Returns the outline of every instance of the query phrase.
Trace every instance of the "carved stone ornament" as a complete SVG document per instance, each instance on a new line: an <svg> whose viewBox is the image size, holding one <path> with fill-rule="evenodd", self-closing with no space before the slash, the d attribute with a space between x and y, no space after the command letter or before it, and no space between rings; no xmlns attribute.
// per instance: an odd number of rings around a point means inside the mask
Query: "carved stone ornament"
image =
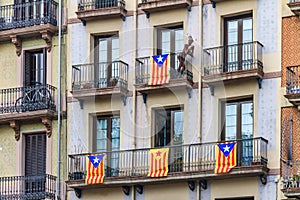
<svg viewBox="0 0 300 200"><path fill-rule="evenodd" d="M46 133L49 138L51 137L52 133L52 120L46 117L43 117L42 119L42 123L45 125L46 129Z"/></svg>
<svg viewBox="0 0 300 200"><path fill-rule="evenodd" d="M42 36L42 39L44 39L47 45L47 46L46 48L48 52L50 52L52 47L52 34L46 31L42 31L44 32L41 32Z"/></svg>
<svg viewBox="0 0 300 200"><path fill-rule="evenodd" d="M13 44L14 44L16 48L16 52L17 56L20 56L22 51L22 42L20 38L16 36L11 36L11 40Z"/></svg>
<svg viewBox="0 0 300 200"><path fill-rule="evenodd" d="M19 141L20 137L20 126L19 121L13 120L14 121L10 121L10 127L14 129L13 130L15 131L15 140L18 141Z"/></svg>

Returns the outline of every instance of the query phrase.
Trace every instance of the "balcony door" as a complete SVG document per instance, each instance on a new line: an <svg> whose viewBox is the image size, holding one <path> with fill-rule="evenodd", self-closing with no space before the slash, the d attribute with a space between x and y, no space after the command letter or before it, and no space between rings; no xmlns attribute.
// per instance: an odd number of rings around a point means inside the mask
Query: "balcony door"
<svg viewBox="0 0 300 200"><path fill-rule="evenodd" d="M120 117L118 116L103 116L96 118L96 131L94 137L94 152L101 153L106 153L105 168L106 172L106 176L118 176L119 170L119 160L120 140Z"/></svg>
<svg viewBox="0 0 300 200"><path fill-rule="evenodd" d="M240 70L244 70L251 69L252 63L252 42L253 38L252 21L252 13L247 15L239 16L237 17L225 18L224 22L225 26L224 28L225 32L224 36L225 36L224 40L225 42L224 46L225 56L225 67L223 68L224 72L228 72Z"/></svg>
<svg viewBox="0 0 300 200"><path fill-rule="evenodd" d="M26 175L25 184L25 189L26 193L32 193L45 192L46 174L46 134L44 133L38 133L40 134L35 134L25 135L25 177ZM35 199L39 199L38 197Z"/></svg>
<svg viewBox="0 0 300 200"><path fill-rule="evenodd" d="M154 147L156 148L168 146L171 146L170 150L169 161L171 163L169 171L182 171L183 151L182 146L183 142L184 124L184 114L183 110L179 109L160 109L155 111L155 128L154 143Z"/></svg>
<svg viewBox="0 0 300 200"><path fill-rule="evenodd" d="M171 54L171 60L170 58L171 64L171 68L174 68L176 71L178 67L178 63L176 54L182 51L184 46L183 27L182 25L178 26L166 27L158 28L157 31L157 54Z"/></svg>
<svg viewBox="0 0 300 200"><path fill-rule="evenodd" d="M222 141L226 141L239 140L237 144L238 151L237 152L238 164L241 165L246 166L250 165L252 160L253 154L252 155L253 147L252 141L253 135L253 103L252 99L247 100L227 102L222 102L222 113L223 117L222 118L224 126L221 137Z"/></svg>
<svg viewBox="0 0 300 200"><path fill-rule="evenodd" d="M102 88L105 87L111 86L115 86L116 82L119 78L120 74L119 67L119 62L115 62L119 59L119 37L115 35L110 35L108 36L102 36L96 37L95 48L95 77L96 87Z"/></svg>

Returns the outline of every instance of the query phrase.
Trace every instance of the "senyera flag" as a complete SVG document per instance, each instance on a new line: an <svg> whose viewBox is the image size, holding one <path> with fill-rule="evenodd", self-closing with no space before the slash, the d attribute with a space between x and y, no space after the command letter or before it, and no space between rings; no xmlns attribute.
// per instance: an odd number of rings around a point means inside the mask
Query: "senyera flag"
<svg viewBox="0 0 300 200"><path fill-rule="evenodd" d="M150 77L148 85L160 85L164 84L169 83L170 77L170 58L169 54L161 54L159 55L155 55L150 57Z"/></svg>
<svg viewBox="0 0 300 200"><path fill-rule="evenodd" d="M160 148L158 149L151 149L150 152L150 167L148 175L150 177L162 177L167 176L168 172L168 158L169 148Z"/></svg>
<svg viewBox="0 0 300 200"><path fill-rule="evenodd" d="M216 164L215 167L215 173L228 173L231 169L237 165L237 155L236 157L237 146L236 142L226 142L224 143L218 143L215 147Z"/></svg>
<svg viewBox="0 0 300 200"><path fill-rule="evenodd" d="M104 178L105 174L104 165L104 160L105 154L100 154L98 155L91 155L86 157L87 174L86 177L86 184L94 184L103 183Z"/></svg>

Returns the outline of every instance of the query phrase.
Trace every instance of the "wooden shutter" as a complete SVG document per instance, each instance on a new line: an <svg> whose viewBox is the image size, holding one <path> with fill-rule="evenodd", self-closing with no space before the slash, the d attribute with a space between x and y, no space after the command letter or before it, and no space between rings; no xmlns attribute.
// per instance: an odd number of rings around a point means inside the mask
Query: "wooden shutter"
<svg viewBox="0 0 300 200"><path fill-rule="evenodd" d="M24 86L30 86L31 84L31 76L32 60L32 54L30 52L26 51L25 52L25 57L24 64L25 62L24 69Z"/></svg>
<svg viewBox="0 0 300 200"><path fill-rule="evenodd" d="M25 158L25 176L38 176L45 175L46 171L46 134L34 134L32 135L27 135L26 137Z"/></svg>

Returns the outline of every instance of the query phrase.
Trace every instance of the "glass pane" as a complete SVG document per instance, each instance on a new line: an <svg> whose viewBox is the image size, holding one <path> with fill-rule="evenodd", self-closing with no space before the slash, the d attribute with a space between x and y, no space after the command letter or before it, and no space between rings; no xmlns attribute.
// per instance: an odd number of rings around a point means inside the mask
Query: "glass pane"
<svg viewBox="0 0 300 200"><path fill-rule="evenodd" d="M119 38L113 38L112 41L112 61L119 60Z"/></svg>
<svg viewBox="0 0 300 200"><path fill-rule="evenodd" d="M97 152L105 152L107 148L107 140L105 139L101 140L97 140L97 148L96 146Z"/></svg>
<svg viewBox="0 0 300 200"><path fill-rule="evenodd" d="M161 40L162 44L161 43L162 49L162 54L168 53L172 52L171 51L170 47L171 48L170 42L171 44L170 32L169 30L165 30L163 31L162 32L162 36Z"/></svg>
<svg viewBox="0 0 300 200"><path fill-rule="evenodd" d="M107 62L107 56L108 52L107 47L107 40L105 39L99 39L99 47L98 45L99 51L99 62Z"/></svg>
<svg viewBox="0 0 300 200"><path fill-rule="evenodd" d="M181 145L183 142L184 125L184 112L182 111L174 111L174 124L173 122L174 126L173 128L174 130L174 136L173 141L174 139L174 145Z"/></svg>
<svg viewBox="0 0 300 200"><path fill-rule="evenodd" d="M238 42L238 22L237 20L235 21L228 21L228 26L227 24L228 32L227 34L228 38L228 45L237 44Z"/></svg>
<svg viewBox="0 0 300 200"><path fill-rule="evenodd" d="M157 110L155 114L155 131L156 135L155 140L155 147L161 147L167 145L167 137L166 139L167 133L167 111L163 110Z"/></svg>
<svg viewBox="0 0 300 200"><path fill-rule="evenodd" d="M236 122L237 116L237 105L235 104L226 104L225 119L225 140L234 140L238 138L236 138L237 132L236 133L237 126Z"/></svg>
<svg viewBox="0 0 300 200"><path fill-rule="evenodd" d="M242 139L252 138L253 136L253 103L251 102L247 103L244 103L240 106L242 106Z"/></svg>
<svg viewBox="0 0 300 200"><path fill-rule="evenodd" d="M175 30L175 51L176 53L181 52L184 46L184 41L183 30L181 29L177 30Z"/></svg>
<svg viewBox="0 0 300 200"><path fill-rule="evenodd" d="M244 19L243 22L243 43L250 42L252 42L252 18L248 19Z"/></svg>

